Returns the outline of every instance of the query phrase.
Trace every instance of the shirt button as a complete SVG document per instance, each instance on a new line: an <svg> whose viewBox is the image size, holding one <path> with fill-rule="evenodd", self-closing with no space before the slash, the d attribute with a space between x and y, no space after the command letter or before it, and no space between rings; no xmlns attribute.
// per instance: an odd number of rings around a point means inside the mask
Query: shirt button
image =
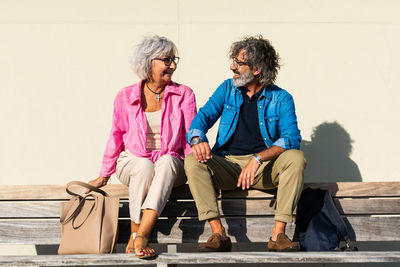
<svg viewBox="0 0 400 267"><path fill-rule="evenodd" d="M262 107L263 106L259 106L260 110Z"/></svg>
<svg viewBox="0 0 400 267"><path fill-rule="evenodd" d="M264 138L265 141L267 138Z"/></svg>
<svg viewBox="0 0 400 267"><path fill-rule="evenodd" d="M264 123L260 122L260 126L261 125Z"/></svg>

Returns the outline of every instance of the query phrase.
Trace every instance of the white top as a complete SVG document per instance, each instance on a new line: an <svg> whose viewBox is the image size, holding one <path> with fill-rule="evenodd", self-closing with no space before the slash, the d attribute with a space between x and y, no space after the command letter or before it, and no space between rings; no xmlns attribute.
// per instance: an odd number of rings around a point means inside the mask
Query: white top
<svg viewBox="0 0 400 267"><path fill-rule="evenodd" d="M153 112L145 112L145 113L147 120L147 124L146 143L146 149L149 151L157 150L161 150L161 110Z"/></svg>

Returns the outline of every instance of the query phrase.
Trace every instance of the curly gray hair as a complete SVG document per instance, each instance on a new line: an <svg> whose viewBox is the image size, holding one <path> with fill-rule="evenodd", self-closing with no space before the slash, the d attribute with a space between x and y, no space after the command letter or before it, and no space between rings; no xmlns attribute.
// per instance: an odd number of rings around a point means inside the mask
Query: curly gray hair
<svg viewBox="0 0 400 267"><path fill-rule="evenodd" d="M138 44L134 53L130 61L131 67L133 71L137 74L140 79L151 79L151 72L152 60L156 57L163 57L167 55L172 51L177 56L177 49L174 43L170 40L168 38L156 35L146 37Z"/></svg>
<svg viewBox="0 0 400 267"><path fill-rule="evenodd" d="M276 79L278 71L280 67L279 60L279 55L267 39L264 39L262 35L257 35L243 38L243 39L232 44L229 53L229 58L234 59L240 52L243 48L246 51L247 61L250 68L256 67L260 71L259 78L260 83L266 85L272 85Z"/></svg>

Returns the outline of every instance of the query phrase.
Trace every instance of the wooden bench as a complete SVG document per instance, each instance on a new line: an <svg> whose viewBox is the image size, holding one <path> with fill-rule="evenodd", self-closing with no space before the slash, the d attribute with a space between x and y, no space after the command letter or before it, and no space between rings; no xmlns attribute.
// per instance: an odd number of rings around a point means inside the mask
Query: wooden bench
<svg viewBox="0 0 400 267"><path fill-rule="evenodd" d="M170 200L156 225L151 238L151 243L169 244L167 248L158 250L159 256L152 260L140 260L131 255L120 253L104 255L46 255L0 256L0 266L66 266L99 265L140 265L157 264L157 266L174 266L178 264L256 263L349 263L372 262L400 262L400 251L378 251L373 248L369 251L347 252L309 252L279 253L267 252L266 242L269 238L273 223L273 209L274 195L270 192L254 190L221 192L218 200L224 224L234 244L233 252L217 253L177 252L183 246L178 244L192 243L192 249L196 247L193 243L206 241L211 233L208 225L197 220L197 213L192 197L186 185L173 191ZM64 186L53 185L11 186L0 186L0 244L34 244L40 253L40 246L51 245L55 254L60 240L59 203L68 199ZM357 241L400 241L400 182L350 182L348 183L335 183L309 184L305 186L325 188L330 190L340 211L347 219ZM129 213L126 187L122 185L107 185L104 189L112 195L121 196L119 243L125 244L129 235ZM295 224L288 224L287 231L289 236L293 236ZM253 251L251 244L262 244L262 251ZM239 251L241 244L247 244L247 252ZM120 245L121 250L125 245Z"/></svg>

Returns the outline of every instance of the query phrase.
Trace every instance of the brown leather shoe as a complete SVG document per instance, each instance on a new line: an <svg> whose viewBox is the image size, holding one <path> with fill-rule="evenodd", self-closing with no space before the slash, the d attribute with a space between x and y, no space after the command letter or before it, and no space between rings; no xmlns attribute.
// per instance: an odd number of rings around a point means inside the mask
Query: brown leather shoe
<svg viewBox="0 0 400 267"><path fill-rule="evenodd" d="M213 233L208 239L206 243L200 243L199 246L199 251L204 252L226 252L231 251L232 245L231 241L229 237L225 240L222 240L221 235L217 233Z"/></svg>
<svg viewBox="0 0 400 267"><path fill-rule="evenodd" d="M270 237L270 239L268 242L268 247L269 251L284 252L295 251L299 251L300 249L300 247L298 243L297 242L293 242L289 239L287 235L283 233L279 233L281 234L278 234L277 239L276 241L272 241Z"/></svg>

